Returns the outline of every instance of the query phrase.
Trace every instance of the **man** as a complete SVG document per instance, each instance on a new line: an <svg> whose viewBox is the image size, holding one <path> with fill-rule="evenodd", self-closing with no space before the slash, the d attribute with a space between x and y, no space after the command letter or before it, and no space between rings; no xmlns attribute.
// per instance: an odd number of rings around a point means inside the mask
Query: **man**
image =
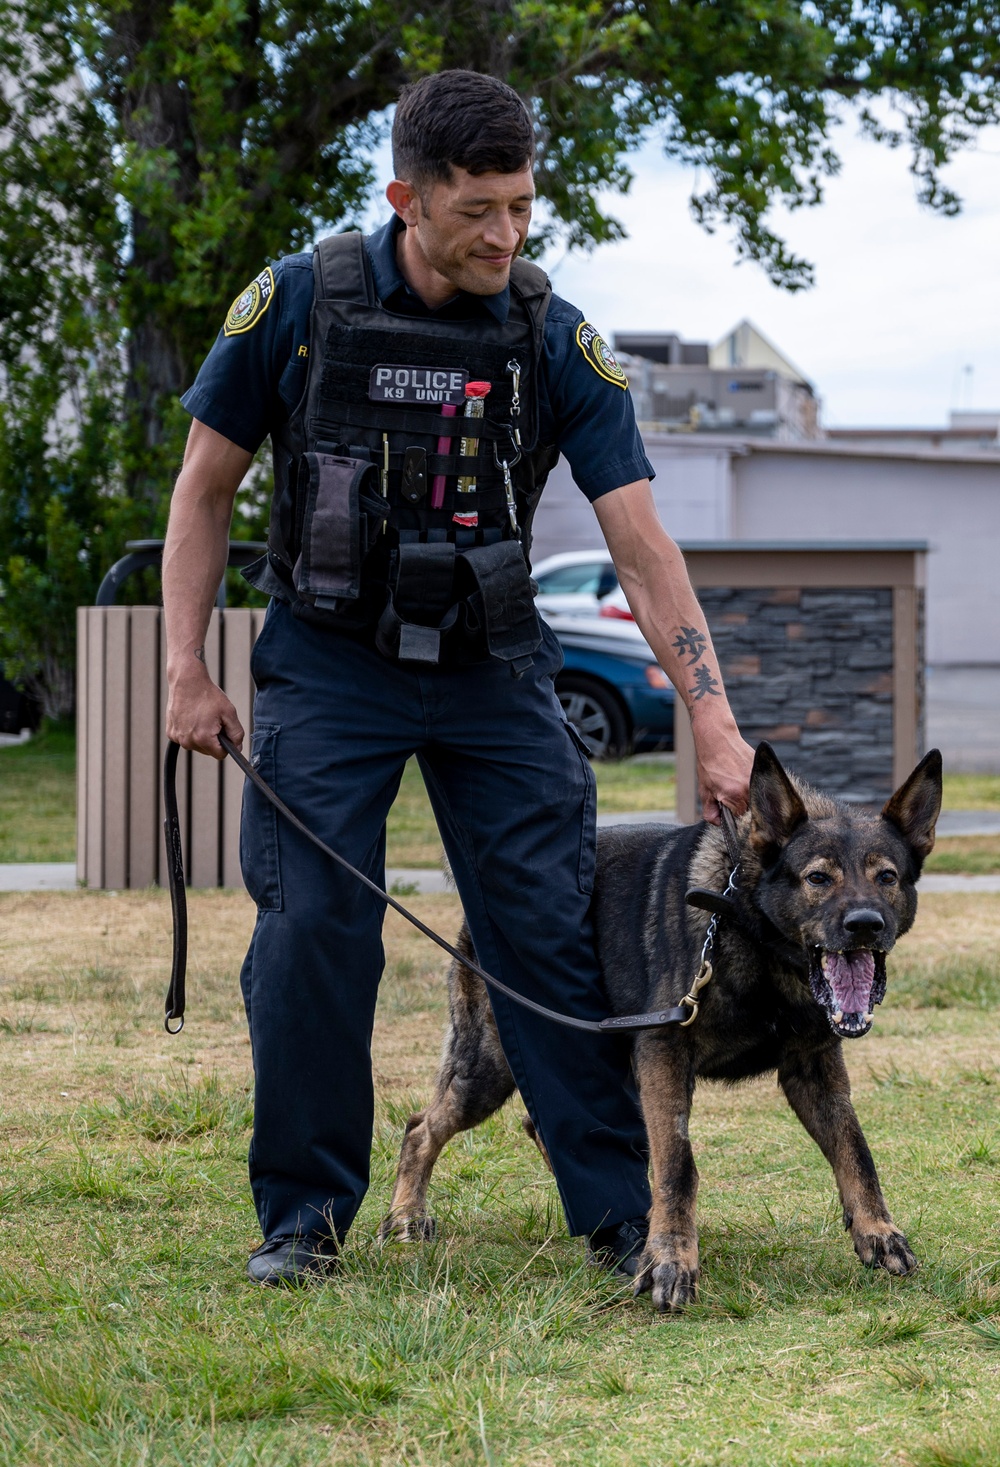
<svg viewBox="0 0 1000 1467"><path fill-rule="evenodd" d="M169 737L219 759L218 732L243 740L236 712L204 667L203 640L224 561L234 496L261 441L270 432L276 467L268 555L247 576L274 597L252 659L256 688L252 762L316 833L381 885L384 878L385 820L408 756L417 754L481 964L511 986L554 1008L595 1019L606 1014L587 913L594 868L594 778L552 691L559 645L534 614L526 562L531 516L546 473L561 449L594 507L638 623L692 712L704 810L744 809L751 758L729 711L710 639L678 552L657 521L624 374L606 345L576 309L552 295L542 271L519 260L534 201L532 121L514 91L486 75L444 71L404 91L393 126L392 222L368 239L344 234L266 270L237 298L185 404L194 419L172 506L162 575L168 634ZM369 1045L380 972L383 904L318 853L248 786L244 801L242 864L259 915L242 975L257 1085L249 1174L265 1241L247 1264L253 1280L285 1284L329 1271L367 1187L373 1103ZM504 1050L555 1173L571 1234L586 1234L593 1260L633 1272L649 1201L644 1141L624 1040L566 1032L491 994Z"/></svg>

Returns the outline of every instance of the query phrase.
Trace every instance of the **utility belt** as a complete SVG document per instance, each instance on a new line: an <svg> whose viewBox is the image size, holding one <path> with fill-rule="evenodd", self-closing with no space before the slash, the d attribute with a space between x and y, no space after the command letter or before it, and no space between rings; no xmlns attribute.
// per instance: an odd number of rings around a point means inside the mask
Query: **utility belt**
<svg viewBox="0 0 1000 1467"><path fill-rule="evenodd" d="M380 492L380 468L369 459L334 453L312 452L301 458L298 487L301 498L300 550L290 574L299 601L314 611L317 620L363 625L373 622L375 646L384 657L415 663L452 664L492 657L508 663L516 677L528 668L541 641L530 576L519 539L505 538L502 527L412 529L387 527L391 507ZM372 605L372 575L383 584Z"/></svg>

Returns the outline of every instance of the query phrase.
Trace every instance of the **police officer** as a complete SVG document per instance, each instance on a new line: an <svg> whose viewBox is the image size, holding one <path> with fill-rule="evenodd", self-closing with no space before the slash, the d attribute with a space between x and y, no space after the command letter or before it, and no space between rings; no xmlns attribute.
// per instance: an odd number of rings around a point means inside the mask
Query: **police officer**
<svg viewBox="0 0 1000 1467"><path fill-rule="evenodd" d="M236 710L208 675L202 646L225 554L235 494L264 436L271 436L276 474L267 556L246 574L273 598L254 652L254 766L325 841L383 885L386 817L408 757L416 752L481 963L509 985L551 1007L591 1019L606 1014L588 914L594 867L594 777L552 690L562 658L555 638L535 617L527 568L531 517L547 472L561 451L594 508L640 628L691 710L705 813L744 808L752 756L729 711L712 645L678 551L657 520L624 372L596 330L551 290L543 271L519 259L533 207L533 124L515 92L489 76L452 70L406 88L394 116L390 222L371 236L339 235L263 270L237 298L184 404L194 419L171 507L163 576L168 642L168 734L184 746L221 759L220 730L242 743ZM259 912L241 978L255 1062L255 1114L249 1173L264 1239L247 1264L251 1279L275 1285L328 1272L367 1188L373 1108L370 1042L380 972L383 903L322 856L247 786L240 843L245 880ZM649 1204L644 1138L624 1040L566 1031L491 993L504 1052L553 1167L571 1233L587 1235L592 1260L633 1273Z"/></svg>

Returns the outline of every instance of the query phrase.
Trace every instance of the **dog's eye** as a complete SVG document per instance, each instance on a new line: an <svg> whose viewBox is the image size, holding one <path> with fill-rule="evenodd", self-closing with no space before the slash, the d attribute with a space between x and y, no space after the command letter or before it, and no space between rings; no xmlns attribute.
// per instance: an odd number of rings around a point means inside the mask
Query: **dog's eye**
<svg viewBox="0 0 1000 1467"><path fill-rule="evenodd" d="M897 876L892 870L882 870L876 877L877 883L887 887L897 884Z"/></svg>
<svg viewBox="0 0 1000 1467"><path fill-rule="evenodd" d="M830 885L832 880L828 873L816 870L808 873L805 879L811 884L818 887Z"/></svg>

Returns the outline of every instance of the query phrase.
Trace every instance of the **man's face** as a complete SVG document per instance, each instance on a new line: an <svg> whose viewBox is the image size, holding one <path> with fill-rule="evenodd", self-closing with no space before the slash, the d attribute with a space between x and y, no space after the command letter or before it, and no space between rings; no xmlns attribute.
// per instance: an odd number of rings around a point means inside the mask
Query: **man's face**
<svg viewBox="0 0 1000 1467"><path fill-rule="evenodd" d="M406 243L407 254L416 251L422 262L457 291L462 290L477 295L495 295L507 287L511 264L522 248L528 231L535 192L531 166L516 174L490 173L475 175L454 166L451 181L431 184L421 196L408 189L404 208L392 200L408 228ZM406 188L398 184L389 187Z"/></svg>

